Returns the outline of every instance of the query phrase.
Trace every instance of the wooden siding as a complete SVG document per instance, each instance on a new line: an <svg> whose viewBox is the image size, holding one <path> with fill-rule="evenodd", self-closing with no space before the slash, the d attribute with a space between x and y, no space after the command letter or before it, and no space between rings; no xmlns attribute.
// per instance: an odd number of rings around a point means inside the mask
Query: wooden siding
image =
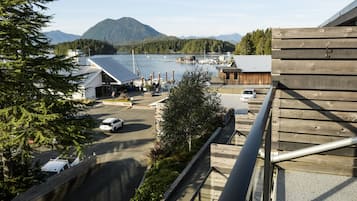
<svg viewBox="0 0 357 201"><path fill-rule="evenodd" d="M273 149L279 152L286 152L351 137L356 137L357 131L357 27L330 27L326 28L288 29L273 29L272 56L272 67L273 81L279 82L273 103L273 134L272 139L274 144ZM289 169L352 176L357 176L357 146L350 146L344 148L278 163L282 168Z"/></svg>
<svg viewBox="0 0 357 201"><path fill-rule="evenodd" d="M271 73L269 72L243 72L239 73L239 84L244 85L267 85L271 84Z"/></svg>
<svg viewBox="0 0 357 201"><path fill-rule="evenodd" d="M219 72L218 77L223 80L225 84L240 85L270 85L271 83L271 73L269 72L236 72L237 74L236 80L235 77L234 72ZM229 76L227 80L227 75Z"/></svg>

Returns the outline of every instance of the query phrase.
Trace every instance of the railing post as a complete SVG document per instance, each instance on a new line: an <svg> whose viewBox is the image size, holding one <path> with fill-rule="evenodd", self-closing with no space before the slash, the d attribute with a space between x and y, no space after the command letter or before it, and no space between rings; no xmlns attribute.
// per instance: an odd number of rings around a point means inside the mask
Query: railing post
<svg viewBox="0 0 357 201"><path fill-rule="evenodd" d="M264 157L265 155L264 162L264 177L263 196L263 201L270 201L271 187L271 177L272 173L271 154L271 145L272 121L272 112L270 112L268 126L265 138L265 152Z"/></svg>

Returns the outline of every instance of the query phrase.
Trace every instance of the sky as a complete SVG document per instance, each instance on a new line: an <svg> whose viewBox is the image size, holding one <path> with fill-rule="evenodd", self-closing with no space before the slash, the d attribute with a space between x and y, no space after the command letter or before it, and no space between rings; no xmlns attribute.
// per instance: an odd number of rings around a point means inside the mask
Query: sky
<svg viewBox="0 0 357 201"><path fill-rule="evenodd" d="M114 19L118 19L122 17L132 17L164 34L172 36L208 36L237 33L243 35L248 32L258 29L263 29L271 27L276 28L303 27L316 27L335 14L354 0L272 0L268 1L264 0L58 0L45 5L49 8L45 13L53 16L52 22L43 31L58 30L68 33L81 35L92 26L101 21L108 18Z"/></svg>

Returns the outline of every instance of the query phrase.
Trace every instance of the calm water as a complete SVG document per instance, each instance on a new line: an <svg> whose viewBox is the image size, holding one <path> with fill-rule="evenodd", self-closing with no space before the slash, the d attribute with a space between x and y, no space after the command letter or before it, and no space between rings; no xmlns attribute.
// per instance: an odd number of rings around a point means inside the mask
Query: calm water
<svg viewBox="0 0 357 201"><path fill-rule="evenodd" d="M168 80L172 80L173 71L175 71L175 80L181 80L183 74L187 71L192 71L196 68L201 68L205 71L209 72L213 75L217 75L218 73L215 65L201 65L203 64L198 65L186 64L177 63L176 58L184 56L185 55L134 55L136 67L146 79L150 77L150 75L154 73L155 78L157 78L159 73L161 74L161 78L165 79L165 75L167 71L168 76ZM113 59L117 60L131 71L133 71L133 64L132 55L110 55Z"/></svg>

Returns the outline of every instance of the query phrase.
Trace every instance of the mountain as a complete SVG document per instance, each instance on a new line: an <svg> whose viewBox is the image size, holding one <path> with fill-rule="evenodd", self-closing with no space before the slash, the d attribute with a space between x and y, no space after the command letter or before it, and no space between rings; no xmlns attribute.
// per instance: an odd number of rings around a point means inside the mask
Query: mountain
<svg viewBox="0 0 357 201"><path fill-rule="evenodd" d="M242 37L241 35L237 33L232 33L234 34L229 34L214 36L215 39L229 42L233 44L235 44L239 43Z"/></svg>
<svg viewBox="0 0 357 201"><path fill-rule="evenodd" d="M121 45L143 40L149 38L153 38L165 36L165 35L157 31L151 27L140 22L132 18L128 17L124 17L117 20L110 19L106 19L98 23L85 32L82 36L83 39L93 39L105 41L111 44L116 45Z"/></svg>
<svg viewBox="0 0 357 201"><path fill-rule="evenodd" d="M64 42L68 42L73 41L80 38L80 36L78 35L71 34L65 33L61 31L57 30L53 31L45 32L43 33L51 40L51 44L56 44Z"/></svg>
<svg viewBox="0 0 357 201"><path fill-rule="evenodd" d="M232 33L234 34L227 34L215 36L206 36L208 37L200 36L183 36L179 38L184 39L198 39L207 38L219 40L230 42L230 43L235 44L239 43L242 37L241 35L237 33Z"/></svg>

